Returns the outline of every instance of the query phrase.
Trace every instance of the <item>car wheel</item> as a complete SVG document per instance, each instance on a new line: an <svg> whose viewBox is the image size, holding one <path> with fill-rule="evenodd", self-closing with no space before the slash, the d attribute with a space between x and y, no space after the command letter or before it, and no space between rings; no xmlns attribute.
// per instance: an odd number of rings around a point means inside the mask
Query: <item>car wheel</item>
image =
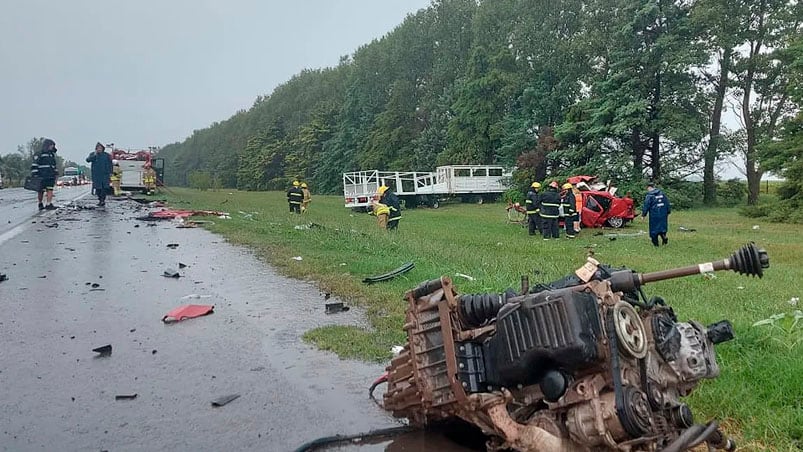
<svg viewBox="0 0 803 452"><path fill-rule="evenodd" d="M437 199L432 202L431 207L434 209L438 209L440 207L439 200L438 201Z"/></svg>
<svg viewBox="0 0 803 452"><path fill-rule="evenodd" d="M624 224L624 219L620 217L612 217L607 220L607 221L610 226L614 228L621 228Z"/></svg>

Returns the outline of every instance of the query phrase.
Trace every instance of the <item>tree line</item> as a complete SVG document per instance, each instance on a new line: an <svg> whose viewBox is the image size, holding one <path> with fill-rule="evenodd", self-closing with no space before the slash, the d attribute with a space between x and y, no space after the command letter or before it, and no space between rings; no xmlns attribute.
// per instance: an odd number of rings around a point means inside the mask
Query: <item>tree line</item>
<svg viewBox="0 0 803 452"><path fill-rule="evenodd" d="M395 170L430 170L441 164L500 164L518 167L517 180L524 181L581 172L638 184L647 179L662 182L702 173L704 181L701 195L708 205L717 202L717 165L733 155L744 161L749 204L757 203L761 176L766 169L786 177L793 196L800 196L800 165L803 120L799 107L803 101L801 80L803 3L793 0L434 0L429 7L410 15L387 35L363 46L331 68L304 70L228 119L195 131L185 141L164 146L158 155L167 159L167 184L188 185L190 174L207 173L216 185L251 190L284 189L293 178L305 179L319 192L340 192L342 172L366 169ZM726 127L722 119L736 118L738 126Z"/></svg>

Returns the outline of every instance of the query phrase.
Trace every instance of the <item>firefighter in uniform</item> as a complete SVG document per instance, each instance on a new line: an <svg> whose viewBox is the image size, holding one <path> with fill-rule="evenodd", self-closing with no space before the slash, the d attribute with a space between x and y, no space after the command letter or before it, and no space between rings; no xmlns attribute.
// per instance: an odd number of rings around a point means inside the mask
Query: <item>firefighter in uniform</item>
<svg viewBox="0 0 803 452"><path fill-rule="evenodd" d="M377 201L373 205L373 210L372 214L377 217L377 223L380 229L387 230L388 218L390 211L387 205L381 203Z"/></svg>
<svg viewBox="0 0 803 452"><path fill-rule="evenodd" d="M303 201L304 196L302 190L299 188L300 184L296 179L292 184L292 186L287 192L287 197L289 208L291 213L301 213L301 205Z"/></svg>
<svg viewBox="0 0 803 452"><path fill-rule="evenodd" d="M576 215L576 203L575 196L572 190L573 188L571 183L565 183L562 187L560 203L563 212L565 233L567 238L574 238L577 232L575 231L574 226Z"/></svg>
<svg viewBox="0 0 803 452"><path fill-rule="evenodd" d="M301 213L303 213L307 210L309 205L311 202L311 193L307 185L304 181L300 186L303 194L303 198L301 206Z"/></svg>
<svg viewBox="0 0 803 452"><path fill-rule="evenodd" d="M540 202L540 197L538 192L541 187L540 182L533 182L530 189L527 194L525 202L526 212L528 219L528 235L536 235L536 231L541 231Z"/></svg>
<svg viewBox="0 0 803 452"><path fill-rule="evenodd" d="M154 192L156 188L156 172L149 163L144 166L144 170L142 178L146 189L146 193L150 194Z"/></svg>
<svg viewBox="0 0 803 452"><path fill-rule="evenodd" d="M380 197L379 202L387 206L389 211L387 226L387 230L397 230L399 221L401 218L401 209L399 200L393 191L386 186L383 185L378 188Z"/></svg>
<svg viewBox="0 0 803 452"><path fill-rule="evenodd" d="M118 160L113 160L112 173L110 177L110 181L113 188L113 192L114 196L120 196L121 192L121 188L122 170L119 164Z"/></svg>
<svg viewBox="0 0 803 452"><path fill-rule="evenodd" d="M540 216L542 220L542 232L544 241L553 238L559 238L559 233L558 222L560 207L560 194L558 191L559 184L553 180L540 197Z"/></svg>

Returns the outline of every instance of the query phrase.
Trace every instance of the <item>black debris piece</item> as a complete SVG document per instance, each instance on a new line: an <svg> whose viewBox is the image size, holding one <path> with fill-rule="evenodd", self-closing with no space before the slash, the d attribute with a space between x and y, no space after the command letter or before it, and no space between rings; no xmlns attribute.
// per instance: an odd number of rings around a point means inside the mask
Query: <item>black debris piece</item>
<svg viewBox="0 0 803 452"><path fill-rule="evenodd" d="M115 396L115 400L132 400L136 398L137 398L138 393L134 393L132 394L125 394L117 395Z"/></svg>
<svg viewBox="0 0 803 452"><path fill-rule="evenodd" d="M134 227L134 228L138 228L141 226L139 224L135 224Z"/></svg>
<svg viewBox="0 0 803 452"><path fill-rule="evenodd" d="M219 397L211 402L212 406L217 407L221 407L240 397L240 394L229 394L231 395L226 395Z"/></svg>
<svg viewBox="0 0 803 452"><path fill-rule="evenodd" d="M136 331L136 328L132 328L134 329L130 329L129 332L132 333Z"/></svg>
<svg viewBox="0 0 803 452"><path fill-rule="evenodd" d="M325 314L331 314L335 313L348 311L350 308L346 306L341 302L336 302L332 303L325 303Z"/></svg>
<svg viewBox="0 0 803 452"><path fill-rule="evenodd" d="M97 288L100 287L100 284L96 283L91 283L91 287L93 288ZM88 282L87 284L89 284Z"/></svg>
<svg viewBox="0 0 803 452"><path fill-rule="evenodd" d="M38 277L41 279L44 279L48 277L45 275L43 275Z"/></svg>
<svg viewBox="0 0 803 452"><path fill-rule="evenodd" d="M157 350L155 349L153 349L151 353L154 355L157 354Z"/></svg>
<svg viewBox="0 0 803 452"><path fill-rule="evenodd" d="M179 262L178 265L179 269L183 269L187 267L187 265L183 263Z"/></svg>
<svg viewBox="0 0 803 452"><path fill-rule="evenodd" d="M164 277L173 278L180 278L180 276L181 276L177 270L171 268L167 268L169 269L164 270L163 275Z"/></svg>
<svg viewBox="0 0 803 452"><path fill-rule="evenodd" d="M414 262L408 262L400 267L390 272L380 275L368 277L363 279L363 283L370 284L378 282L387 281L392 279L400 275L409 271L415 267Z"/></svg>
<svg viewBox="0 0 803 452"><path fill-rule="evenodd" d="M0 273L0 282L7 281L9 279L7 275L5 274Z"/></svg>
<svg viewBox="0 0 803 452"><path fill-rule="evenodd" d="M324 300L329 300L331 296L331 293L328 293L328 292L324 294Z"/></svg>
<svg viewBox="0 0 803 452"><path fill-rule="evenodd" d="M103 346L95 348L91 351L98 353L100 357L110 356L112 353L112 345L108 344Z"/></svg>
<svg viewBox="0 0 803 452"><path fill-rule="evenodd" d="M167 244L167 248L174 249L178 247L180 245L176 243L169 243L171 244Z"/></svg>

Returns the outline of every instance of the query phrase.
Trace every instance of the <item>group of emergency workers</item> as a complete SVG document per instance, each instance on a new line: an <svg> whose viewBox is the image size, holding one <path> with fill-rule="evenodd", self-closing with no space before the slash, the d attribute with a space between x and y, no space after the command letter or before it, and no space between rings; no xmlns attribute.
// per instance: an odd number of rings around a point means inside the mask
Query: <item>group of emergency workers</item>
<svg viewBox="0 0 803 452"><path fill-rule="evenodd" d="M560 238L559 225L559 219L563 217L565 233L567 238L575 238L580 228L580 219L579 214L581 206L580 196L575 196L575 188L572 184L567 182L561 187L557 181L553 181L541 192L542 185L538 182L533 182L526 196L525 205L528 221L528 235L536 235L539 230L544 240L556 239Z"/></svg>
<svg viewBox="0 0 803 452"><path fill-rule="evenodd" d="M145 187L146 194L150 195L154 193L156 189L157 176L155 171L149 163L147 163L143 166L142 177L142 182ZM119 160L113 160L112 172L110 178L110 184L112 187L114 196L121 196L122 194L121 184L123 175L123 172L119 164Z"/></svg>
<svg viewBox="0 0 803 452"><path fill-rule="evenodd" d="M291 187L287 190L287 197L290 213L300 214L305 212L311 202L311 193L306 182L299 182L298 180L294 180Z"/></svg>

